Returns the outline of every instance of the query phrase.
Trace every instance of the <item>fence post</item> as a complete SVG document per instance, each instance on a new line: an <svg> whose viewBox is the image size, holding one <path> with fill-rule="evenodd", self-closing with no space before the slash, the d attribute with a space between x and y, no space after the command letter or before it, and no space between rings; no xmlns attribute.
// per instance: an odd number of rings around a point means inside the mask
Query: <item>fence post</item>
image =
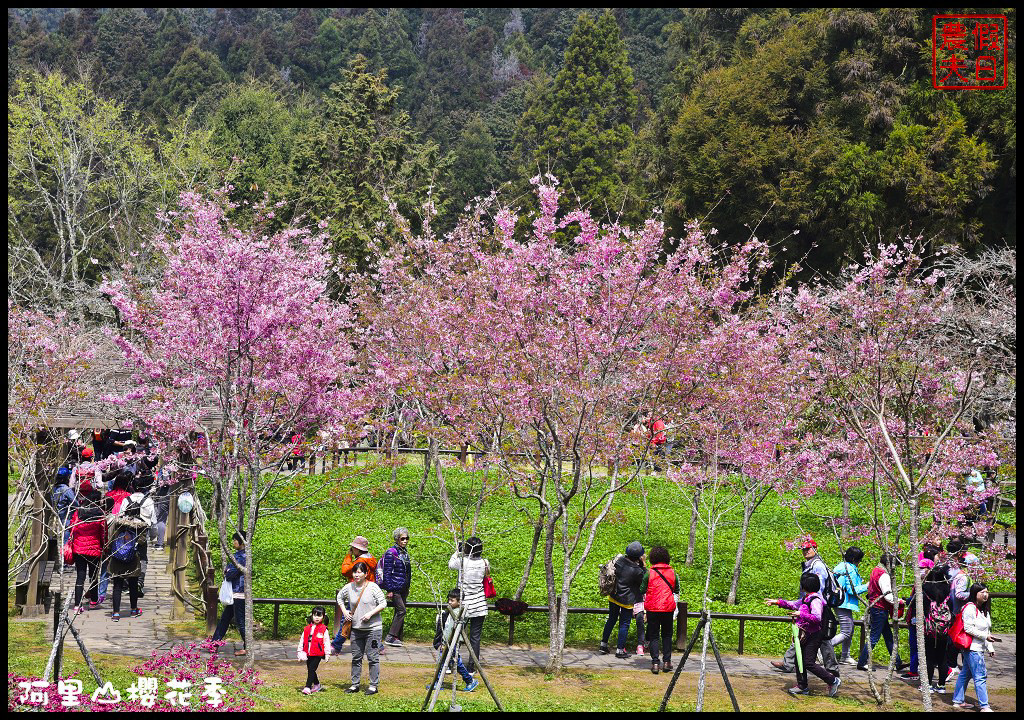
<svg viewBox="0 0 1024 720"><path fill-rule="evenodd" d="M274 606L273 629L272 637L276 639L279 637L279 621L280 603L275 603Z"/></svg>
<svg viewBox="0 0 1024 720"><path fill-rule="evenodd" d="M744 639L745 623L745 619L741 618L739 621L739 637L738 654L742 655L744 651Z"/></svg>
<svg viewBox="0 0 1024 720"><path fill-rule="evenodd" d="M688 605L686 601L678 601L677 605L678 609L677 630L676 641L675 645L677 650L684 650L688 634L687 629L688 617L687 619Z"/></svg>
<svg viewBox="0 0 1024 720"><path fill-rule="evenodd" d="M862 654L864 649L865 643L865 621L862 619L859 624L860 626L860 648L858 652L858 657ZM870 663L870 657L869 660Z"/></svg>
<svg viewBox="0 0 1024 720"><path fill-rule="evenodd" d="M514 633L515 619L513 615L509 615L509 632L508 645L511 646L514 644Z"/></svg>

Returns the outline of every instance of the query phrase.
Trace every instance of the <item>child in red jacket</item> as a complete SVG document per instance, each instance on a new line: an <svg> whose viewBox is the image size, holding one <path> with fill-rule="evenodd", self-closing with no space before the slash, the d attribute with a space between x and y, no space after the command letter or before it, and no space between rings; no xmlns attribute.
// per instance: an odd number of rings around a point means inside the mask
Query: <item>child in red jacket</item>
<svg viewBox="0 0 1024 720"><path fill-rule="evenodd" d="M313 609L307 625L304 630L297 649L297 656L299 661L305 661L307 665L307 682L301 692L307 695L323 690L316 672L321 661L328 662L331 650L329 640L330 636L329 631L325 623L325 608L318 606Z"/></svg>

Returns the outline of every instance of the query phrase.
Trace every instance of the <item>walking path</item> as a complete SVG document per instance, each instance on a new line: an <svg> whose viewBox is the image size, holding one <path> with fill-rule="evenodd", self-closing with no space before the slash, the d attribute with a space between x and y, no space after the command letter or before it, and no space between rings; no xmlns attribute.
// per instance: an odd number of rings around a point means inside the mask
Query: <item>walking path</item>
<svg viewBox="0 0 1024 720"><path fill-rule="evenodd" d="M127 592L122 599L122 619L116 623L111 620L110 595L99 610L85 612L74 621L76 626L91 652L148 657L154 652L162 652L183 640L173 637L168 628L172 620L171 576L166 572L167 552L151 550L145 597L138 603L144 614L138 618L129 618ZM482 656L485 666L544 667L547 660L547 646L521 645L513 646L492 645L483 647ZM614 654L602 655L591 649L565 648L564 663L568 668L650 670L650 658L633 656L625 660L615 659ZM1007 635L998 647L996 657L987 660L989 688L1016 688L1016 635ZM383 647L381 655L385 663L431 666L437 662L431 645L408 642L403 648ZM730 674L754 676L782 676L768 664L771 658L746 655L723 654L723 661ZM258 662L295 662L296 639L262 640L256 643ZM842 666L844 684L867 686L867 675L850 666ZM243 647L233 626L221 654L232 659L232 652ZM695 673L700 669L696 653L687 662L683 672ZM74 573L65 574L65 587L73 591ZM673 659L678 662L682 652L675 651ZM342 653L349 654L347 643ZM716 671L712 657L712 671Z"/></svg>

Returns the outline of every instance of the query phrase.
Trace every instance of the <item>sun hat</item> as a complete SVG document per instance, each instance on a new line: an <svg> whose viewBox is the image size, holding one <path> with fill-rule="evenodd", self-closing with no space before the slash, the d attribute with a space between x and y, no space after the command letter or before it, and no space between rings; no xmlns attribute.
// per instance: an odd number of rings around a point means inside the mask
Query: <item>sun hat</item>
<svg viewBox="0 0 1024 720"><path fill-rule="evenodd" d="M351 547L355 548L363 552L369 552L369 546L368 541L365 537L361 536L356 536L350 544L350 548Z"/></svg>

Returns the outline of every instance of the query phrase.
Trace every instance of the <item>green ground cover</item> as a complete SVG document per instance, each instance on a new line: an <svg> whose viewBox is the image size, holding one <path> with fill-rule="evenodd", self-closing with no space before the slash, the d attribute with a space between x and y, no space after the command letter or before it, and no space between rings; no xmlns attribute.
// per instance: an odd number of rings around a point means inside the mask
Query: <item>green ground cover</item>
<svg viewBox="0 0 1024 720"><path fill-rule="evenodd" d="M398 470L396 484L390 484L390 470L378 469L367 477L338 480L338 490L361 488L357 493L328 499L261 520L254 541L256 597L333 598L341 584L340 564L351 538L359 533L369 538L372 552L379 557L390 544L394 527L405 526L411 531L410 553L414 560L414 576L410 600L429 602L455 585L456 575L446 567L452 543L435 500L415 498L422 468L409 465ZM570 596L572 606L604 608L608 601L597 592L598 566L637 539L646 547L660 543L669 549L681 580L681 598L698 607L706 570L706 545L699 532L694 566L684 566L690 512L679 490L663 479L648 478L650 530L645 533L645 513L638 483L619 493ZM769 498L754 516L745 552L738 604L725 605L739 536L738 518L717 533L711 587L713 612L772 614L763 598L796 595L800 562L799 553L786 551L784 543L797 535L791 511ZM533 532L516 499L506 490L500 490L485 502L477 534L483 539L499 596L511 595L518 584ZM744 650L750 654L783 652L791 637L787 624L747 623ZM454 467L445 469L453 504L471 519L478 476ZM570 615L567 644L588 647L598 642L604 618L593 615ZM798 511L801 524L819 539L822 555L832 567L841 560L837 543L812 512ZM516 622L516 642L547 644L547 614L530 613ZM433 612L414 608L407 615L406 637L426 641L433 635ZM531 604L547 604L543 568L537 561L523 599ZM493 612L484 625L484 642L507 642L508 619ZM1015 629L1015 606L1012 600L995 601L994 618L997 632ZM295 635L301 630L307 609L282 607L280 619L282 635ZM738 622L722 620L715 628L721 646L733 652L738 644ZM840 514L841 499L821 493L810 500L817 514ZM867 556L861 572L866 576L878 555L877 547L861 542ZM257 620L267 629L273 624L271 606L256 607ZM292 492L281 489L267 505L285 504ZM1013 583L995 580L989 584L994 591L1013 591ZM868 521L854 516L854 523Z"/></svg>

